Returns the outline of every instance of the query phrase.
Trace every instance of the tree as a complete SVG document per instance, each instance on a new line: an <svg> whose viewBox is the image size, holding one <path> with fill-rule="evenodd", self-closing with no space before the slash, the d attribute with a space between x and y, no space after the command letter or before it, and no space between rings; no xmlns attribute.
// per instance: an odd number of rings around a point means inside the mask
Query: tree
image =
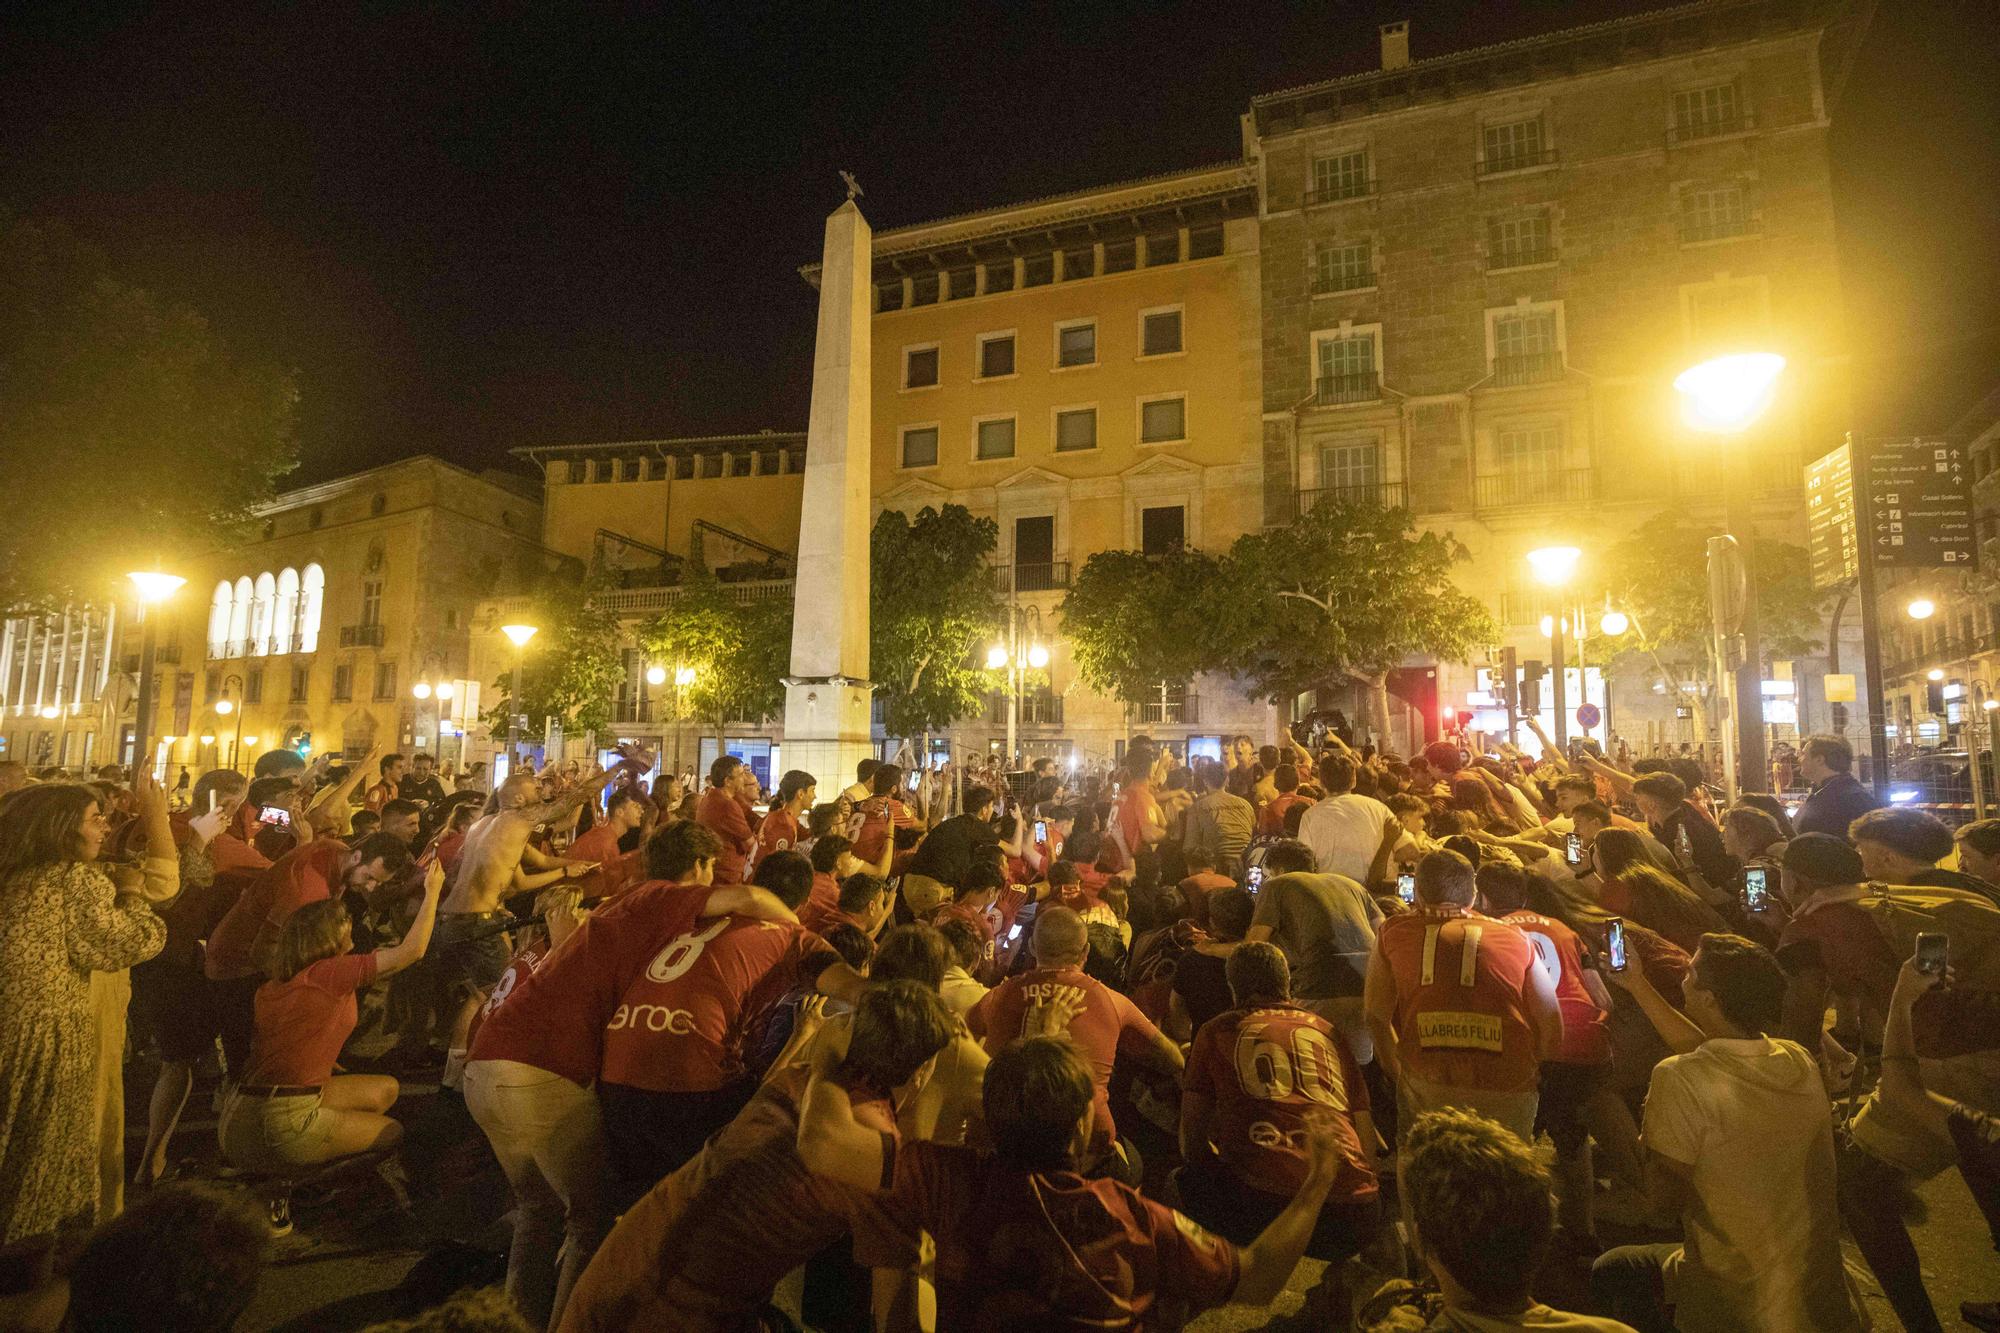
<svg viewBox="0 0 2000 1333"><path fill-rule="evenodd" d="M295 462L293 430L297 389L292 372L232 360L201 314L117 279L103 257L57 228L0 212L0 490L18 501L0 529L0 605L100 596L128 570L154 565L172 571L187 555L222 544Z"/></svg>
<svg viewBox="0 0 2000 1333"><path fill-rule="evenodd" d="M683 708L715 724L719 732L730 719L759 721L780 715L784 706L783 678L788 672L791 630L791 602L788 597L740 601L705 568L693 567L676 598L664 613L641 626L637 637L646 654L673 670L692 668L694 680L680 692Z"/></svg>
<svg viewBox="0 0 2000 1333"><path fill-rule="evenodd" d="M1285 526L1239 538L1229 554L1227 582L1248 623L1227 663L1259 695L1278 703L1349 677L1369 685L1375 735L1387 735L1387 672L1413 655L1464 661L1476 646L1495 641L1499 633L1484 605L1452 583L1452 568L1470 557L1451 535L1417 530L1408 511L1351 503L1319 503Z"/></svg>
<svg viewBox="0 0 2000 1333"><path fill-rule="evenodd" d="M618 584L601 564L592 564L579 586L573 576L549 575L534 593L530 616L540 631L530 645L520 707L532 731L543 730L552 716L568 731L599 731L612 723L611 704L618 684L624 677L624 635L617 617L605 604L604 594ZM490 722L504 728L512 689L511 671L495 684L497 705L487 713Z"/></svg>
<svg viewBox="0 0 2000 1333"><path fill-rule="evenodd" d="M1132 704L1156 698L1162 682L1184 686L1198 674L1220 667L1227 659L1241 623L1224 561L1203 552L1179 549L1158 557L1131 551L1106 551L1093 554L1079 571L1061 609L1061 622L1079 673L1088 684Z"/></svg>
<svg viewBox="0 0 2000 1333"><path fill-rule="evenodd" d="M883 705L886 732L901 737L927 735L979 710L994 678L983 666L980 650L1004 615L993 581L989 559L997 545L997 524L957 504L940 509L925 506L913 519L896 510L883 510L871 532L870 672Z"/></svg>
<svg viewBox="0 0 2000 1333"><path fill-rule="evenodd" d="M1707 731L1706 702L1715 692L1711 610L1706 555L1706 540L1722 531L1718 525L1690 522L1675 513L1661 513L1607 550L1604 562L1606 587L1613 605L1630 616L1631 630L1618 638L1595 636L1586 641L1586 652L1599 662L1628 652L1640 654L1677 695L1689 681L1697 687L1690 698L1701 732ZM1753 546L1761 646L1767 657L1808 656L1821 648L1819 611L1825 595L1812 586L1809 556L1804 547L1759 536Z"/></svg>

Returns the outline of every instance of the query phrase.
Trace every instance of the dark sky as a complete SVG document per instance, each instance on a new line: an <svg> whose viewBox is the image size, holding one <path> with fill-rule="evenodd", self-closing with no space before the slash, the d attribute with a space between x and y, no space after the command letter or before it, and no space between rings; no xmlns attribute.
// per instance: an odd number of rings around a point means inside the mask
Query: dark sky
<svg viewBox="0 0 2000 1333"><path fill-rule="evenodd" d="M814 301L795 268L817 257L821 219L841 198L836 168L857 173L877 228L1237 156L1237 119L1251 95L1375 65L1377 22L1409 16L1417 58L1652 7L1613 0L1532 4L1469 0L1171 5L1094 3L772 7L704 3L658 13L556 5L284 6L280 18L221 5L12 7L0 26L0 205L69 221L133 278L202 308L241 349L299 367L304 481L428 449L472 466L499 461L511 445L805 425ZM1935 430L2000 369L1999 92L1987 62L2000 44L2000 5L1891 0L1881 6L1834 129L1846 279L1865 405L1882 421Z"/></svg>

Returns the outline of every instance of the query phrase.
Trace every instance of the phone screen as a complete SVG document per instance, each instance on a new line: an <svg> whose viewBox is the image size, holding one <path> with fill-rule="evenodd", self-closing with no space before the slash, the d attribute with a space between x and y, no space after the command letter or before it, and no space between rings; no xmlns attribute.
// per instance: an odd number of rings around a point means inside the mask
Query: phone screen
<svg viewBox="0 0 2000 1333"><path fill-rule="evenodd" d="M1038 820L1034 824L1033 832L1034 840L1039 844L1047 841L1047 832L1046 821Z"/></svg>
<svg viewBox="0 0 2000 1333"><path fill-rule="evenodd" d="M1626 966L1626 956L1623 921L1618 918L1612 918L1607 925L1607 952L1610 969L1614 971L1623 971Z"/></svg>
<svg viewBox="0 0 2000 1333"><path fill-rule="evenodd" d="M1916 962L1918 970L1928 975L1943 976L1948 962L1948 938L1944 933L1924 932L1916 936Z"/></svg>
<svg viewBox="0 0 2000 1333"><path fill-rule="evenodd" d="M1746 911L1763 911L1768 904L1767 873L1766 867L1752 866L1745 869L1745 879L1743 895L1743 904Z"/></svg>
<svg viewBox="0 0 2000 1333"><path fill-rule="evenodd" d="M1009 943L1017 941L1021 936L1023 932L1023 927L1019 924L1015 924L1010 928L1007 938Z"/></svg>
<svg viewBox="0 0 2000 1333"><path fill-rule="evenodd" d="M267 825L287 825L291 822L289 812L281 807L271 806L262 808L259 818L259 823Z"/></svg>
<svg viewBox="0 0 2000 1333"><path fill-rule="evenodd" d="M1582 859L1582 846L1580 837L1577 833L1573 832L1567 835L1565 846L1565 857L1567 864L1573 867L1579 865Z"/></svg>
<svg viewBox="0 0 2000 1333"><path fill-rule="evenodd" d="M208 813L214 813L217 807L218 791L212 787L208 793Z"/></svg>
<svg viewBox="0 0 2000 1333"><path fill-rule="evenodd" d="M1397 881L1397 894L1400 900L1406 904L1413 904L1415 900L1416 878L1415 873L1406 871L1399 874Z"/></svg>
<svg viewBox="0 0 2000 1333"><path fill-rule="evenodd" d="M1264 878L1264 868L1260 865L1249 867L1246 873L1246 882L1249 892L1256 893L1261 886Z"/></svg>

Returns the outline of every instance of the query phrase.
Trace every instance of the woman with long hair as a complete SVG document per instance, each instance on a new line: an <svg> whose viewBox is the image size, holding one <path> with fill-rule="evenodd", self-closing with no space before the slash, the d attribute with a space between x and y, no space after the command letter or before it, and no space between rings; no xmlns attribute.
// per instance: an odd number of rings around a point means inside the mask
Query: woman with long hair
<svg viewBox="0 0 2000 1333"><path fill-rule="evenodd" d="M402 1126L385 1114L400 1094L396 1079L385 1075L334 1075L334 1065L358 1018L356 992L366 984L404 969L422 958L430 941L445 872L435 861L426 869L423 897L414 922L399 944L354 955L351 919L340 898L309 903L295 910L283 927L271 978L255 994L255 1029L248 1067L224 1108L217 1135L224 1153L237 1166L279 1173L397 1144ZM281 1230L289 1224L282 1199L273 1202L273 1225Z"/></svg>
<svg viewBox="0 0 2000 1333"><path fill-rule="evenodd" d="M0 1252L25 1242L37 1250L63 1228L91 1224L101 1190L93 1095L100 1063L92 994L93 973L120 972L161 952L167 927L149 906L139 870L120 866L111 874L96 861L109 829L97 793L86 787L52 783L19 789L0 801L0 1087ZM136 792L142 818L166 826L166 794L149 781Z"/></svg>
<svg viewBox="0 0 2000 1333"><path fill-rule="evenodd" d="M1613 827L1600 831L1592 843L1592 854L1599 881L1599 903L1614 914L1629 918L1659 934L1692 956L1705 933L1727 933L1732 929L1718 913L1689 888L1657 867L1634 831Z"/></svg>

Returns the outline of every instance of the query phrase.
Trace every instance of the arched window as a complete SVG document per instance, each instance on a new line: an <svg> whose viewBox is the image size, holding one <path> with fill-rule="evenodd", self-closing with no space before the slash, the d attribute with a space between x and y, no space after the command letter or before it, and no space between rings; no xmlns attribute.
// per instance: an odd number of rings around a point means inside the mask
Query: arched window
<svg viewBox="0 0 2000 1333"><path fill-rule="evenodd" d="M246 653L251 609L255 599L254 586L249 576L242 576L236 582L230 625L230 635L229 656L242 656Z"/></svg>
<svg viewBox="0 0 2000 1333"><path fill-rule="evenodd" d="M262 657L270 651L273 612L275 599L275 580L268 570L259 575L255 585L255 593L251 611L248 653Z"/></svg>
<svg viewBox="0 0 2000 1333"><path fill-rule="evenodd" d="M315 652L320 625L325 576L320 566L314 563L308 565L303 573L300 595L298 645L297 652Z"/></svg>
<svg viewBox="0 0 2000 1333"><path fill-rule="evenodd" d="M227 657L233 602L233 586L225 579L218 584L213 596L208 631L208 656L212 659Z"/></svg>
<svg viewBox="0 0 2000 1333"><path fill-rule="evenodd" d="M300 585L297 570L287 567L278 576L276 583L276 599L272 622L271 653L276 654L291 653L296 635Z"/></svg>

